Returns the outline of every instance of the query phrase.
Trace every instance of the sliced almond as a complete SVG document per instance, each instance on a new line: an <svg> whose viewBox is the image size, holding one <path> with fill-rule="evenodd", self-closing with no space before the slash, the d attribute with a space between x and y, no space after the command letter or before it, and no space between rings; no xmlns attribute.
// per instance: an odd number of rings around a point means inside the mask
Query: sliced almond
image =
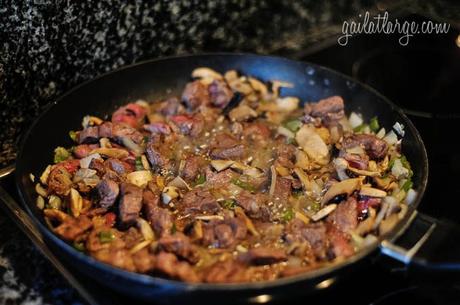
<svg viewBox="0 0 460 305"><path fill-rule="evenodd" d="M224 220L224 217L220 215L197 215L199 216L195 216L195 219L206 221L215 220Z"/></svg>
<svg viewBox="0 0 460 305"><path fill-rule="evenodd" d="M351 194L356 190L360 188L362 182L362 178L354 178L350 179L347 179L334 184L330 187L323 197L322 202L321 200L321 205L325 204L335 197L339 195L344 194L350 195Z"/></svg>
<svg viewBox="0 0 460 305"><path fill-rule="evenodd" d="M148 183L149 182L153 180L153 176L151 172L148 170L139 170L141 171L136 171L129 173L126 177L128 182L142 188L144 188Z"/></svg>
<svg viewBox="0 0 460 305"><path fill-rule="evenodd" d="M211 69L206 67L199 67L201 68L197 68L192 71L192 77L195 78L207 78L223 80L223 76L219 73L214 70Z"/></svg>
<svg viewBox="0 0 460 305"><path fill-rule="evenodd" d="M74 217L78 217L79 216L82 209L83 204L83 200L81 196L78 191L73 188L71 188L70 191L70 210L72 214Z"/></svg>
<svg viewBox="0 0 460 305"><path fill-rule="evenodd" d="M234 164L235 162L231 160L212 160L211 162L211 166L217 171L219 172L228 168Z"/></svg>
<svg viewBox="0 0 460 305"><path fill-rule="evenodd" d="M40 178L40 182L45 185L47 184L48 179L51 169L51 165L48 165L41 175Z"/></svg>
<svg viewBox="0 0 460 305"><path fill-rule="evenodd" d="M364 196L373 197L377 197L381 198L386 196L387 194L388 193L384 191L379 189L365 186L362 186L360 191L360 195Z"/></svg>
<svg viewBox="0 0 460 305"><path fill-rule="evenodd" d="M141 233L143 237L146 241L151 241L155 239L155 235L151 227L151 226L145 219L141 218L137 218L136 222L137 226Z"/></svg>
<svg viewBox="0 0 460 305"><path fill-rule="evenodd" d="M255 236L260 236L260 234L256 229L251 219L247 216L246 215L241 207L235 207L235 211L236 215L240 216L244 220L249 231Z"/></svg>
<svg viewBox="0 0 460 305"><path fill-rule="evenodd" d="M152 240L145 240L141 242L140 242L137 244L132 248L129 251L130 254L134 254L139 251L150 245L152 242Z"/></svg>
<svg viewBox="0 0 460 305"><path fill-rule="evenodd" d="M316 222L317 221L325 217L331 213L337 208L337 204L331 204L324 207L324 208L318 211L318 212L311 216L311 219Z"/></svg>
<svg viewBox="0 0 460 305"><path fill-rule="evenodd" d="M119 159L125 158L129 156L129 152L127 150L118 148L98 148L91 151L90 154L97 154L104 155L108 157Z"/></svg>
<svg viewBox="0 0 460 305"><path fill-rule="evenodd" d="M349 165L348 170L358 175L363 176L376 177L380 176L380 172L376 171L372 171L364 170L357 169L350 166Z"/></svg>
<svg viewBox="0 0 460 305"><path fill-rule="evenodd" d="M261 94L263 95L261 96L265 96L268 92L267 86L262 82L257 79L250 77L249 76L248 81L253 88Z"/></svg>

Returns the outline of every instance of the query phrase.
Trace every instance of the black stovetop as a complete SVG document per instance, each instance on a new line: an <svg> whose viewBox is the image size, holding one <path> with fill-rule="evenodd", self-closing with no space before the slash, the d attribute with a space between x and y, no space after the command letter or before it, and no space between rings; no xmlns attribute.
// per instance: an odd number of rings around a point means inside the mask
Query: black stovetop
<svg viewBox="0 0 460 305"><path fill-rule="evenodd" d="M407 47L399 46L397 35L360 35L351 39L346 47L339 46L332 40L330 46L314 52L307 50L297 56L297 59L318 63L343 72L371 85L404 109L409 117L420 131L428 152L430 165L430 178L425 198L420 206L420 210L435 217L446 218L460 224L460 205L455 203L460 196L460 188L455 178L460 174L460 155L456 149L456 133L460 119L460 104L456 103L459 93L457 85L460 79L460 36L458 30L452 28L448 34L440 35L422 35L413 37ZM357 305L372 304L420 304L447 305L460 303L460 284L456 283L438 285L429 282L428 278L414 278L397 264L383 263L378 256L363 269L356 270L353 274L317 295L295 298L288 303L333 304L341 300ZM131 302L115 292L109 291L83 276L77 276L102 304L123 304ZM14 193L11 182L6 181L7 189ZM52 272L51 277L60 277ZM420 17L410 17L419 21ZM70 302L79 302L77 298Z"/></svg>

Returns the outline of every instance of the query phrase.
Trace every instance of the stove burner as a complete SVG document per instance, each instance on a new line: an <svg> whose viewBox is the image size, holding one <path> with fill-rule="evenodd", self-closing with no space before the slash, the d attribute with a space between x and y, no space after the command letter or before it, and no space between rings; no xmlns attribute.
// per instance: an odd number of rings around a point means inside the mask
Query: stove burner
<svg viewBox="0 0 460 305"><path fill-rule="evenodd" d="M403 108L409 114L417 117L443 119L460 119L460 104L453 101L458 94L458 85L460 81L460 51L456 46L454 50L437 49L430 47L422 48L394 49L378 49L359 59L353 65L353 76L377 89Z"/></svg>
<svg viewBox="0 0 460 305"><path fill-rule="evenodd" d="M416 286L412 286L394 291L383 296L371 303L371 305L405 305L409 304L426 305L457 305L460 299L460 291L459 287L452 286L450 287L437 288Z"/></svg>

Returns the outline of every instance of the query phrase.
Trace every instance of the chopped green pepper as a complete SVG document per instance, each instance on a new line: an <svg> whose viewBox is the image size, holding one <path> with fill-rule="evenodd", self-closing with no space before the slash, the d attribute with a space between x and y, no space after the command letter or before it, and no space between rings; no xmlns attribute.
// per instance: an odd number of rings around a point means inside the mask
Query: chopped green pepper
<svg viewBox="0 0 460 305"><path fill-rule="evenodd" d="M173 234L173 235L177 232L177 228L175 223L174 222L171 228L171 234Z"/></svg>
<svg viewBox="0 0 460 305"><path fill-rule="evenodd" d="M287 222L293 219L295 215L295 211L294 213L293 209L289 208L286 211L285 210L281 216L281 220L285 222Z"/></svg>
<svg viewBox="0 0 460 305"><path fill-rule="evenodd" d="M64 148L62 147L57 147L54 151L55 155L54 156L54 163L58 163L67 160L70 156L70 152Z"/></svg>
<svg viewBox="0 0 460 305"><path fill-rule="evenodd" d="M316 201L312 203L311 203L308 208L310 210L314 212L318 212L321 208L321 206L320 202Z"/></svg>
<svg viewBox="0 0 460 305"><path fill-rule="evenodd" d="M377 117L374 117L370 119L370 121L369 125L370 129L374 132L377 132L378 131L380 127Z"/></svg>
<svg viewBox="0 0 460 305"><path fill-rule="evenodd" d="M246 182L242 181L241 180L236 178L237 179L232 179L231 182L235 185L243 189L247 190L251 192L255 192L255 190L254 186Z"/></svg>
<svg viewBox="0 0 460 305"><path fill-rule="evenodd" d="M69 137L75 142L77 142L77 132L71 130L70 132L69 130Z"/></svg>
<svg viewBox="0 0 460 305"><path fill-rule="evenodd" d="M78 242L74 241L73 246L75 249L81 252L84 252L85 250L85 246L83 242Z"/></svg>
<svg viewBox="0 0 460 305"><path fill-rule="evenodd" d="M196 178L194 184L194 186L200 185L206 182L206 176L201 174L199 174Z"/></svg>
<svg viewBox="0 0 460 305"><path fill-rule="evenodd" d="M407 191L412 188L413 184L413 182L411 180L407 180L403 185L401 189L405 191L405 192L409 192Z"/></svg>
<svg viewBox="0 0 460 305"><path fill-rule="evenodd" d="M368 125L366 124L362 124L358 126L353 129L354 132L363 132L364 130Z"/></svg>
<svg viewBox="0 0 460 305"><path fill-rule="evenodd" d="M286 140L286 144L289 144L296 145L297 142L296 142L295 138L287 138Z"/></svg>
<svg viewBox="0 0 460 305"><path fill-rule="evenodd" d="M111 232L113 231L101 231L98 236L101 243L107 243L111 242L115 239L115 235Z"/></svg>
<svg viewBox="0 0 460 305"><path fill-rule="evenodd" d="M403 166L404 167L409 170L409 177L412 177L413 176L413 172L411 168L411 166L406 157L404 156L406 155L402 155L400 159L401 163Z"/></svg>
<svg viewBox="0 0 460 305"><path fill-rule="evenodd" d="M232 199L228 199L224 200L221 204L224 208L228 209L232 209L235 208L236 204L236 200Z"/></svg>
<svg viewBox="0 0 460 305"><path fill-rule="evenodd" d="M302 122L300 120L296 119L292 119L292 120L287 121L284 123L284 127L285 127L291 131L293 132L297 132L301 127L302 126Z"/></svg>
<svg viewBox="0 0 460 305"><path fill-rule="evenodd" d="M141 157L139 155L137 158L136 156L135 163L135 167L136 171L144 170L144 168Z"/></svg>
<svg viewBox="0 0 460 305"><path fill-rule="evenodd" d="M389 162L388 167L390 170L392 168L396 159L397 158L391 158Z"/></svg>

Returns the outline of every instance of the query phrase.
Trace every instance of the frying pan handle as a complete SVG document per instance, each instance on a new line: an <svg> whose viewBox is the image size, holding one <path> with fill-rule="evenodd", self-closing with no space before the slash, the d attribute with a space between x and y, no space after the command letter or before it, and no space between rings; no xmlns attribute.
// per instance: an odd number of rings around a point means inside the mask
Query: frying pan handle
<svg viewBox="0 0 460 305"><path fill-rule="evenodd" d="M413 270L416 272L429 272L433 274L440 273L440 274L453 273L458 275L460 271L460 226L444 220L436 219L430 216L416 212L417 213L409 226L402 235L395 242L383 241L380 246L382 253L395 259L403 263L407 266L409 271Z"/></svg>

